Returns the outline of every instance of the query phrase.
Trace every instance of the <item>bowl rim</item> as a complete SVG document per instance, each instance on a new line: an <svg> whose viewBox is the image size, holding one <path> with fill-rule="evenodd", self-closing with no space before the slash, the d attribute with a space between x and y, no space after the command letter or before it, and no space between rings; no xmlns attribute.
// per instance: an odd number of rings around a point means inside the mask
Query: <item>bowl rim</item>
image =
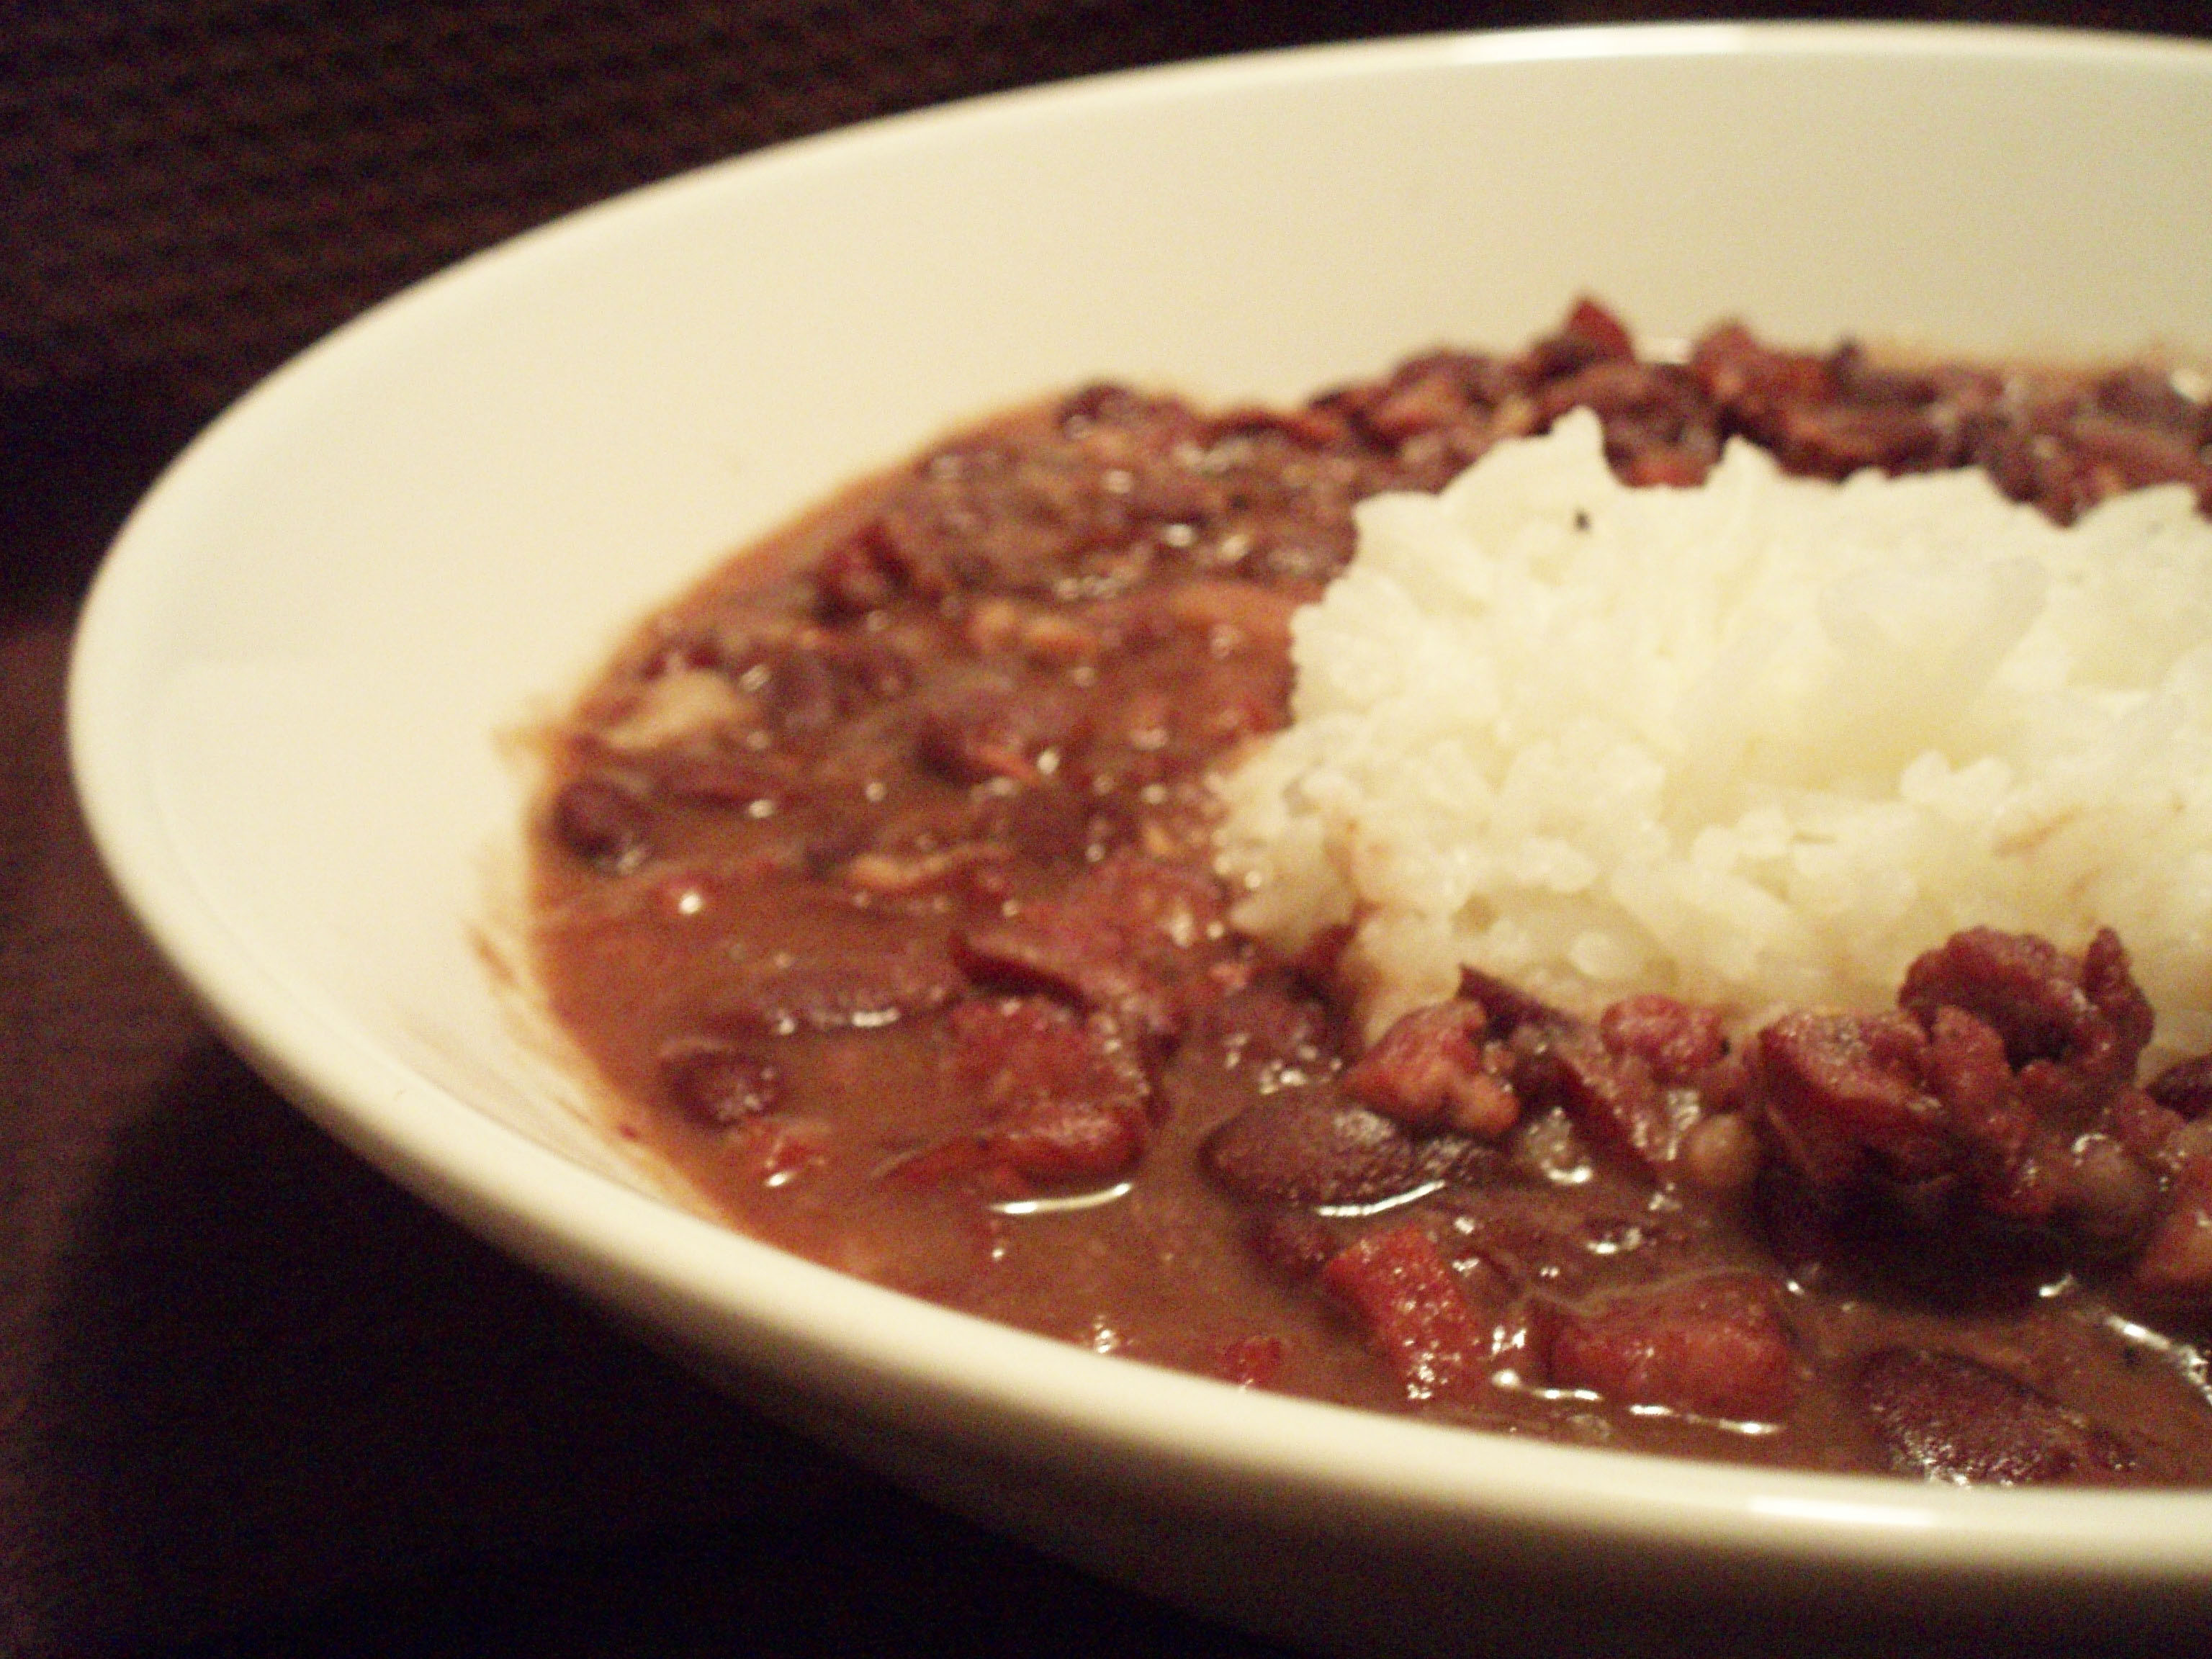
<svg viewBox="0 0 2212 1659"><path fill-rule="evenodd" d="M74 647L67 692L70 755L79 800L99 853L130 908L226 1040L324 1127L424 1198L538 1266L611 1299L641 1304L669 1328L863 1412L1094 1465L1108 1458L1167 1472L1233 1504L1257 1493L1284 1511L1359 1510L1401 1528L1474 1541L1502 1525L1556 1538L1830 1567L2203 1588L2212 1582L2212 1492L1965 1490L1869 1478L1698 1463L1691 1480L1675 1459L1517 1440L1269 1395L1085 1352L890 1291L776 1250L586 1170L420 1078L349 1031L343 1018L264 961L201 896L165 835L138 763L145 665L175 564L191 552L172 528L210 503L323 385L376 350L382 332L424 311L470 305L483 287L523 279L580 240L617 236L700 191L742 191L752 178L866 164L871 155L980 128L1005 133L1106 104L1204 97L1241 86L1381 77L1445 66L1473 70L1517 63L1632 58L1941 58L2106 64L2198 76L2212 93L2212 42L2070 30L1951 24L1720 22L1598 26L1439 34L1275 51L1094 76L909 112L759 149L627 192L510 239L401 291L304 351L219 417L175 459L124 525L90 589Z"/></svg>

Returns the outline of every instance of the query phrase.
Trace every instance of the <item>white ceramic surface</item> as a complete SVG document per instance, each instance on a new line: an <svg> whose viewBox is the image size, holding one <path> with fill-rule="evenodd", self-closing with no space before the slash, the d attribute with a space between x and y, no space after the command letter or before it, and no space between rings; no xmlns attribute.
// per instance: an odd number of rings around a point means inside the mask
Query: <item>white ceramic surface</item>
<svg viewBox="0 0 2212 1659"><path fill-rule="evenodd" d="M1724 1469L1503 1441L1228 1389L989 1328L782 1257L667 1203L586 1126L574 1088L514 1020L476 948L515 843L520 784L498 735L572 690L641 610L832 484L993 406L1103 374L1218 397L1295 394L1437 342L1518 343L1590 291L1649 333L1684 335L1730 313L1778 337L1822 342L1845 331L1979 350L2116 353L2166 344L2212 359L2212 49L2179 44L1972 31L1703 26L1475 36L1279 54L1022 93L838 133L690 175L574 216L422 284L305 354L203 435L128 523L88 607L70 688L75 765L96 838L127 898L234 1042L314 1118L425 1196L790 1413L960 1504L1197 1603L1347 1650L1399 1638L1449 1649L1494 1621L1506 1585L1526 1603L1588 1575L1917 1600L2095 1596L2212 1608L2212 1496L1973 1492Z"/></svg>

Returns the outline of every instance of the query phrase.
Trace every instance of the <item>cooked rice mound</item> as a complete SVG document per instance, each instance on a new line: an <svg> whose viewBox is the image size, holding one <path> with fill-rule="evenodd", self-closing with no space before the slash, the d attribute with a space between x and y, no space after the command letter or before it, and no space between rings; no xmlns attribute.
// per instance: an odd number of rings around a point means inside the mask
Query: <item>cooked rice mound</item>
<svg viewBox="0 0 2212 1659"><path fill-rule="evenodd" d="M1385 495L1361 506L1353 564L1294 624L1294 721L1224 777L1223 870L1246 887L1239 921L1288 951L1334 924L1357 927L1346 963L1364 988L1369 1028L1452 990L1468 963L1577 1011L1645 989L1727 1004L1752 1018L1774 1006L1882 1006L1912 957L1970 925L2037 933L2077 951L2100 923L2118 928L2161 1017L2160 1042L2192 1052L2212 1044L2212 532L2180 486L2117 496L2065 529L2001 496L1978 471L1823 483L1786 477L1765 453L1738 441L1699 489L1627 489L1606 467L1596 418L1577 410L1544 436L1501 445L1437 495Z"/></svg>

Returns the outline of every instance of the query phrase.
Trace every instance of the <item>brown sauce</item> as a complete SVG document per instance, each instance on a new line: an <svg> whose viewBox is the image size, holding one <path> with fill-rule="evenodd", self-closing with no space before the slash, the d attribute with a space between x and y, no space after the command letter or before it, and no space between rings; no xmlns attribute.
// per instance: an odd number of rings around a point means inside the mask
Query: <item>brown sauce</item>
<svg viewBox="0 0 2212 1659"><path fill-rule="evenodd" d="M2212 414L2149 370L2031 377L1968 364L1885 368L1856 351L1785 353L1722 328L1681 365L1638 362L1620 324L1587 302L1555 333L1510 358L1439 352L1295 410L1210 412L1105 386L990 422L850 492L653 618L550 739L551 781L534 819L535 938L551 1006L601 1072L624 1130L659 1149L738 1227L783 1248L918 1296L1085 1346L1237 1382L1498 1431L1656 1451L1964 1480L2212 1483L2212 1074L2135 1075L2147 1023L2118 943L1963 937L1917 967L1897 1012L1724 1033L1708 1012L1649 1000L1583 1022L1479 980L1364 1050L1347 1030L1328 957L1278 962L1231 929L1210 854L1209 771L1286 718L1288 619L1349 557L1352 504L1385 488L1437 489L1493 443L1592 406L1630 483L1692 483L1738 434L1806 473L1974 465L2062 521L2119 489L2182 481L2212 504Z"/></svg>

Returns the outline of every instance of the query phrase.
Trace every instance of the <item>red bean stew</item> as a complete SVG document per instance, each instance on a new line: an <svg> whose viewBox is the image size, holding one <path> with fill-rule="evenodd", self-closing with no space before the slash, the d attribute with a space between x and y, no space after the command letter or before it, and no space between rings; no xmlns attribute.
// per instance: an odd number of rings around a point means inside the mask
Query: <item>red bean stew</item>
<svg viewBox="0 0 2212 1659"><path fill-rule="evenodd" d="M746 1231L889 1286L1092 1347L1262 1387L1496 1431L1656 1451L1975 1482L2212 1482L2212 1057L2138 1077L2152 1019L2120 943L1964 933L1915 963L1888 1012L1796 1012L1745 1032L1711 1009L1644 995L1580 1019L1478 974L1364 1048L1350 1031L1328 946L1280 961L1233 929L1209 849L1209 770L1286 718L1288 620L1346 561L1353 502L1378 489L1437 488L1492 445L1586 404L1602 417L1611 464L1631 483L1695 483L1737 434L1811 475L1975 465L2061 521L2117 489L2179 480L2212 506L2212 410L2152 370L2047 375L1780 350L1723 326L1679 362L1639 361L1621 324L1589 301L1516 356L1439 352L1294 409L1213 412L1105 384L994 420L847 494L656 617L556 732L536 832L536 927L551 1004L618 1098L621 1132L657 1147Z"/></svg>

